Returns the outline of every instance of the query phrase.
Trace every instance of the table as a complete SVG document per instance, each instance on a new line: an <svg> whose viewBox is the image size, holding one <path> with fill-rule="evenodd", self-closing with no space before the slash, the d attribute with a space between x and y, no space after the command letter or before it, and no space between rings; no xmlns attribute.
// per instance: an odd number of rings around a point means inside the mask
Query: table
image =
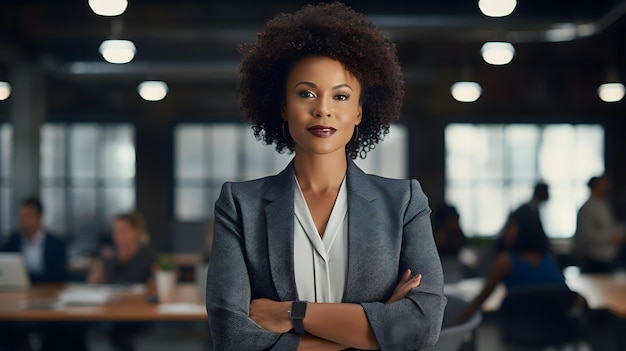
<svg viewBox="0 0 626 351"><path fill-rule="evenodd" d="M573 274L567 276L566 282L570 289L577 292L586 299L589 308L597 310L607 310L616 317L618 325L618 350L626 351L626 273L605 274ZM446 284L444 288L445 294L455 295L470 301L474 299L480 292L485 282L484 278L468 278L453 284ZM503 284L499 284L482 306L483 312L493 312L498 310L502 301L506 295L506 289Z"/></svg>
<svg viewBox="0 0 626 351"><path fill-rule="evenodd" d="M104 305L80 306L68 306L56 308L50 305L57 300L59 293L69 286L65 284L37 284L32 286L30 290L22 292L0 292L0 321L197 321L208 320L204 304L201 300L198 287L193 283L177 284L175 296L172 302L163 304L155 304L147 301L148 294L144 291L128 290L114 293L112 299Z"/></svg>

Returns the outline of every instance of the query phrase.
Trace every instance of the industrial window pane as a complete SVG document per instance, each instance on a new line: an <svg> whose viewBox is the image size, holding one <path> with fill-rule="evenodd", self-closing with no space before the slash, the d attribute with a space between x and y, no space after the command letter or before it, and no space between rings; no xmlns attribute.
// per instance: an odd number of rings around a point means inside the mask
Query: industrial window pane
<svg viewBox="0 0 626 351"><path fill-rule="evenodd" d="M102 148L103 156L101 159L101 168L105 178L132 179L135 175L135 159L134 136L134 131L132 127L127 125L119 126L105 126L102 140Z"/></svg>
<svg viewBox="0 0 626 351"><path fill-rule="evenodd" d="M12 126L5 124L0 124L0 178L8 179L11 177L12 169Z"/></svg>
<svg viewBox="0 0 626 351"><path fill-rule="evenodd" d="M66 140L66 131L64 127L60 125L48 125L50 124L41 126L40 155L40 170L41 178L56 178L65 176Z"/></svg>
<svg viewBox="0 0 626 351"><path fill-rule="evenodd" d="M68 206L66 199L65 187L50 187L42 187L41 192L41 202L45 205L44 218L44 222L47 228L48 228L57 235L64 236L68 235L67 216L66 210Z"/></svg>
<svg viewBox="0 0 626 351"><path fill-rule="evenodd" d="M205 190L201 187L192 187L178 186L175 190L175 214L177 219L181 221L192 221L201 220L207 217L209 213L208 207L207 207Z"/></svg>
<svg viewBox="0 0 626 351"><path fill-rule="evenodd" d="M104 201L104 214L103 218L106 223L111 223L113 219L119 214L133 210L135 206L135 191L133 187L121 187L113 188L112 187L103 189Z"/></svg>
<svg viewBox="0 0 626 351"><path fill-rule="evenodd" d="M194 178L201 179L206 176L204 167L207 157L205 150L205 132L202 125L196 124L184 125L176 128L174 145L175 149L175 176L179 178Z"/></svg>
<svg viewBox="0 0 626 351"><path fill-rule="evenodd" d="M98 140L100 128L96 125L92 124L85 124L83 125L76 125L69 129L70 139L70 177L75 178L95 178L97 174L96 166L98 157L97 150Z"/></svg>
<svg viewBox="0 0 626 351"><path fill-rule="evenodd" d="M103 228L107 228L103 225L104 220L100 219L97 203L97 188L75 188L70 191L72 204L70 213L71 217L74 236L73 245L74 253L80 255L89 255L96 246L98 238Z"/></svg>
<svg viewBox="0 0 626 351"><path fill-rule="evenodd" d="M450 124L445 129L446 165L445 199L458 208L462 227L468 236L488 236L498 234L509 213L531 198L533 185L539 181L546 182L550 188L550 198L540 210L543 224L547 235L554 238L564 238L572 236L575 230L576 212L585 200L588 191L585 185L590 177L604 172L604 129L598 125L573 125L569 124L527 125L516 124L505 125Z"/></svg>
<svg viewBox="0 0 626 351"><path fill-rule="evenodd" d="M210 148L208 152L211 156L212 164L209 171L215 180L227 180L240 179L242 174L238 166L242 150L240 149L242 139L241 130L238 125L224 124L213 125L213 126L207 130L207 137L210 142L208 144Z"/></svg>

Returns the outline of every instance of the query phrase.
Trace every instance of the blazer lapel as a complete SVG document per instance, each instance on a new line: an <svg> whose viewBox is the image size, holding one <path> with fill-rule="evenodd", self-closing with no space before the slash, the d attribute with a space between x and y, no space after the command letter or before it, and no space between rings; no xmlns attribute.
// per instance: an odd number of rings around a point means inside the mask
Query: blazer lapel
<svg viewBox="0 0 626 351"><path fill-rule="evenodd" d="M281 301L293 301L298 299L294 270L294 253L293 249L294 241L293 237L294 227L294 184L293 161L280 173L271 179L268 190L264 193L264 198L269 202L265 209L265 214L268 243L268 250L272 279Z"/></svg>
<svg viewBox="0 0 626 351"><path fill-rule="evenodd" d="M362 287L362 282L368 280L363 278L363 275L368 275L369 270L368 267L371 263L367 248L369 241L367 238L371 233L371 229L368 224L367 218L376 218L375 206L370 203L376 199L376 192L365 173L354 164L353 160L348 160L347 180L348 194L348 262L347 279L343 301L353 301L355 297L353 293L358 293Z"/></svg>

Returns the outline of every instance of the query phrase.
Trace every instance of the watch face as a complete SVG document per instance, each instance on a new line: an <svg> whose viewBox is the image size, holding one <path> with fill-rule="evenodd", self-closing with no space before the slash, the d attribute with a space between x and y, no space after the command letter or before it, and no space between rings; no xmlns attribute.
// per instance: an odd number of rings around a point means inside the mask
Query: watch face
<svg viewBox="0 0 626 351"><path fill-rule="evenodd" d="M306 311L306 302L296 302L292 303L292 306L290 314L292 318L304 318Z"/></svg>

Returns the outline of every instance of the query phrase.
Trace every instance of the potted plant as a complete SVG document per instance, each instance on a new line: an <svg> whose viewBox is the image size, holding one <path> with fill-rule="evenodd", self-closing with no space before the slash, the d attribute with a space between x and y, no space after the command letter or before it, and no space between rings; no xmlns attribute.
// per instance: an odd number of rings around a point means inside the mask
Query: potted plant
<svg viewBox="0 0 626 351"><path fill-rule="evenodd" d="M177 280L177 271L174 262L170 256L161 255L157 257L155 264L156 268L155 276L157 295L159 302L168 302L173 300L174 298Z"/></svg>

